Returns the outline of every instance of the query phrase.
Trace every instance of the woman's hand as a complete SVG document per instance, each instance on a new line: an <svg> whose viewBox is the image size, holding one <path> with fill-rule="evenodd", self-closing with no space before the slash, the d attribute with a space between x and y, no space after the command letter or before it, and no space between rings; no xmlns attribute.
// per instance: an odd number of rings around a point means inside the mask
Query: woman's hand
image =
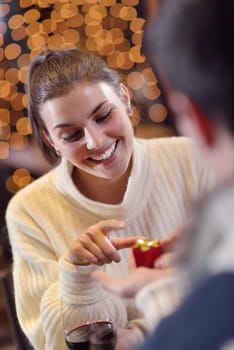
<svg viewBox="0 0 234 350"><path fill-rule="evenodd" d="M106 221L101 221L89 227L73 242L65 259L70 263L77 265L85 265L94 264L100 266L104 264L108 264L114 262L119 262L121 259L118 250L120 249L132 247L136 241L140 237L119 238L115 237L111 237L110 232L114 230L122 229L124 226L124 222L116 220L104 220Z"/></svg>

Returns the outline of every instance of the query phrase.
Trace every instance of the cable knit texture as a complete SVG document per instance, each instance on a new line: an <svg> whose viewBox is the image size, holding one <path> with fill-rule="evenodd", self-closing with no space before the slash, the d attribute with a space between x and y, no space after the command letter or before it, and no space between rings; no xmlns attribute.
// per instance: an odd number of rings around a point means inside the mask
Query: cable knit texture
<svg viewBox="0 0 234 350"><path fill-rule="evenodd" d="M76 188L71 177L73 166L63 158L61 164L17 193L10 202L7 211L7 223L14 260L14 280L17 311L21 326L35 349L58 350L66 349L63 339L61 316L61 303L63 306L64 322L72 324L75 318L77 325L85 320L111 318L119 327L139 327L139 318L143 316L138 310L133 300L124 300L102 289L98 283L90 280L90 272L97 266L75 266L66 262L63 258L73 240L90 225L109 218L124 220L126 224L124 228L112 233L113 236L125 237L135 235L143 235L149 238L163 239L174 229L181 225L186 218L189 201L199 195L212 183L210 175L205 169L190 140L178 137L145 140L134 139L133 167L122 203L113 205L95 202L83 196ZM127 248L120 251L121 263L113 263L102 267L113 276L124 276L128 275ZM167 298L167 310L174 308L174 298ZM165 292L162 287L154 292L155 299ZM157 309L159 319L161 311Z"/></svg>
<svg viewBox="0 0 234 350"><path fill-rule="evenodd" d="M166 277L158 281L153 282L147 285L138 292L136 296L136 303L138 308L143 314L145 318L146 326L148 332L154 331L156 327L163 317L167 316L172 311L172 307L176 307L179 303L181 297L178 290L178 279L174 276L170 278Z"/></svg>

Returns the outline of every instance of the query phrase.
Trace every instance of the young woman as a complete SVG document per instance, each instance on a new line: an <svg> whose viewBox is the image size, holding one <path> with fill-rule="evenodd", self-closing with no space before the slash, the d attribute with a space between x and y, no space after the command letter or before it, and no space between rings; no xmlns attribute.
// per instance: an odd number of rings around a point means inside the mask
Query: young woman
<svg viewBox="0 0 234 350"><path fill-rule="evenodd" d="M72 50L51 51L36 58L31 64L28 83L28 110L35 136L43 153L55 166L51 171L16 194L9 204L7 212L7 222L14 260L14 280L17 311L21 326L35 349L65 349L61 321L61 300L64 306L66 323L74 317L72 311L76 308L76 324L93 319L112 319L118 328L117 350L130 349L132 344L139 342L141 331L145 325L133 301L114 296L89 277L94 269L102 269L116 277L126 276L128 271L128 247L133 245L137 236L163 240L173 230L184 222L189 200L197 196L210 185L210 177L196 153L190 140L178 137L144 140L135 138L131 122L131 103L128 90L119 80L118 73L110 69L103 60L90 53L72 49ZM160 289L156 295L159 299L172 288L167 277L164 287L160 282ZM173 300L167 302L173 305Z"/></svg>

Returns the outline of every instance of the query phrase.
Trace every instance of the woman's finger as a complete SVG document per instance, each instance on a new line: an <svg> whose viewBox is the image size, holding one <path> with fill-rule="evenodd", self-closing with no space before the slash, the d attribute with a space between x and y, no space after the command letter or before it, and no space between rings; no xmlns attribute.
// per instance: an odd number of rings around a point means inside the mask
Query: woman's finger
<svg viewBox="0 0 234 350"><path fill-rule="evenodd" d="M109 220L105 220L101 221L96 224L90 227L94 227L98 230L100 230L102 231L104 235L108 235L111 230L116 230L124 228L125 224L124 222L120 220L111 219Z"/></svg>

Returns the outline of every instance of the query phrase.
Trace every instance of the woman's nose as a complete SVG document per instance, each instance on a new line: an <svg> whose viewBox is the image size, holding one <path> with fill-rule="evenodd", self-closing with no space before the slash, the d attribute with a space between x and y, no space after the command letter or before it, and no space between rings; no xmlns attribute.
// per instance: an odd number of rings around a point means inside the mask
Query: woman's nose
<svg viewBox="0 0 234 350"><path fill-rule="evenodd" d="M85 136L86 146L88 150L97 149L101 147L103 143L103 134L101 130L97 127L95 128L87 128L85 131Z"/></svg>

